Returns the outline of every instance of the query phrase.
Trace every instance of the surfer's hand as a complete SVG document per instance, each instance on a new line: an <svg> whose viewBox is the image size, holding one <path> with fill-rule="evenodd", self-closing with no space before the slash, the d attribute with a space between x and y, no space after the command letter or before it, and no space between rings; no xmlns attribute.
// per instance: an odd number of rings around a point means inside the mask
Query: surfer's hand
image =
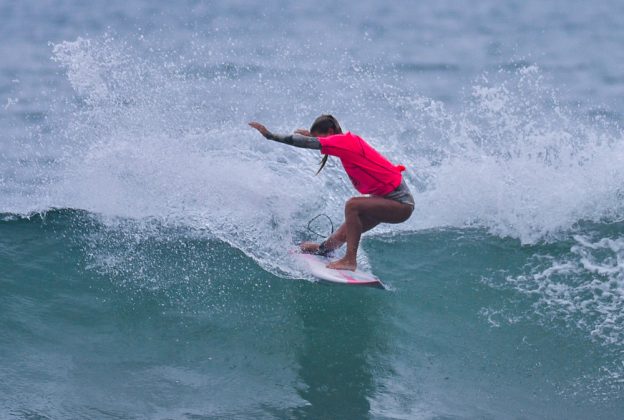
<svg viewBox="0 0 624 420"><path fill-rule="evenodd" d="M295 132L296 134L300 134L301 135L310 137L311 135L310 131L309 131L305 129L296 129Z"/></svg>
<svg viewBox="0 0 624 420"><path fill-rule="evenodd" d="M271 135L270 131L263 125L257 122L251 122L247 124L253 128L254 128L260 132L265 138L269 139Z"/></svg>

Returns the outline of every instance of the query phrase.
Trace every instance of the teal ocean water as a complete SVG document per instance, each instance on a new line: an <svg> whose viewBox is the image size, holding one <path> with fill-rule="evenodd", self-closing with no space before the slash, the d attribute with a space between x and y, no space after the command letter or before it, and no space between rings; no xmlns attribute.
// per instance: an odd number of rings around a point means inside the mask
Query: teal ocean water
<svg viewBox="0 0 624 420"><path fill-rule="evenodd" d="M459 2L422 3L348 2L287 3L110 1L96 4L26 2L0 3L0 333L0 417L25 419L106 418L127 419L280 418L341 419L618 419L624 409L624 171L622 9L620 2L482 2L470 8ZM396 163L406 165L405 177L416 198L415 213L407 223L381 226L364 236L358 262L388 283L390 291L322 285L313 281L288 255L299 240L315 239L305 226L321 212L340 223L345 200L355 193L336 160L317 177L318 154L265 141L245 125L255 119L280 132L308 126L319 113L336 114L344 128L360 135ZM327 233L328 221L319 217L312 229Z"/></svg>

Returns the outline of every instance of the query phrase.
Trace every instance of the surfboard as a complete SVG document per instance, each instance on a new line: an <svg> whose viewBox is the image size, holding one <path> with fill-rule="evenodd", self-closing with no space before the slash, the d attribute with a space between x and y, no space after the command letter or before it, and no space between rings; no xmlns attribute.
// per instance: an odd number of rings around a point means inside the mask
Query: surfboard
<svg viewBox="0 0 624 420"><path fill-rule="evenodd" d="M294 253L293 256L298 261L315 277L319 280L324 282L341 284L353 286L363 286L374 287L384 289L386 288L382 281L374 275L357 269L355 271L347 270L338 270L327 268L326 265L332 261L329 258L312 254L298 253Z"/></svg>

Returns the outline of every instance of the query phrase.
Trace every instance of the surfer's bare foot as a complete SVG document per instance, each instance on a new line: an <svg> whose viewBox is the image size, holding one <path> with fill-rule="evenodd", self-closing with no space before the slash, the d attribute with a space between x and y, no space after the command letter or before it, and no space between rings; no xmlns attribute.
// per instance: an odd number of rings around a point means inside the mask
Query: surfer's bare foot
<svg viewBox="0 0 624 420"><path fill-rule="evenodd" d="M356 261L352 261L345 258L342 258L342 259L332 262L327 265L327 268L341 270L348 270L355 271L357 266L357 265Z"/></svg>
<svg viewBox="0 0 624 420"><path fill-rule="evenodd" d="M318 252L320 244L312 242L303 242L300 244L300 248L303 253L314 253Z"/></svg>

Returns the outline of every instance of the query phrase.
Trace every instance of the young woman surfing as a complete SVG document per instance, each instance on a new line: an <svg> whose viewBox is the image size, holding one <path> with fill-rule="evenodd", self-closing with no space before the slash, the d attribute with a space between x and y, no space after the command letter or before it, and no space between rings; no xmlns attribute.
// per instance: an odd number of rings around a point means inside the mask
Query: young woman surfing
<svg viewBox="0 0 624 420"><path fill-rule="evenodd" d="M327 265L330 269L355 270L357 265L356 258L361 234L371 229L380 223L400 223L406 221L412 214L414 207L414 200L402 177L403 166L395 166L358 136L348 132L344 134L337 120L332 115L321 115L314 122L309 130L299 129L293 134L285 135L273 134L260 123L252 122L248 124L259 131L265 138L297 147L320 150L324 156L317 174L323 169L329 155L338 157L354 186L363 196L350 198L345 205L345 222L331 236L321 243L305 242L300 245L303 252L325 254L347 243L347 250L344 257Z"/></svg>

